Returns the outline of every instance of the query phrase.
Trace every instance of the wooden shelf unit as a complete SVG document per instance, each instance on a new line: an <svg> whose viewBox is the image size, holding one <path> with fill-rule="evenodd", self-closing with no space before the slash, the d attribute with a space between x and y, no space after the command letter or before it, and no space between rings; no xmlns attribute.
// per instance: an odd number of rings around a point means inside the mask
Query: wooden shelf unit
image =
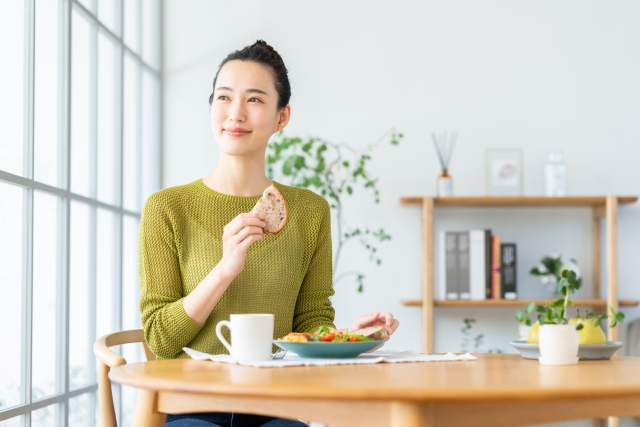
<svg viewBox="0 0 640 427"><path fill-rule="evenodd" d="M547 207L551 206L564 207L592 207L592 258L593 290L592 299L576 300L576 304L598 307L612 307L617 310L621 306L638 306L638 301L617 301L617 211L619 205L637 202L637 196L610 196L543 197L539 196L507 197L402 197L401 202L407 204L418 204L422 206L422 243L423 251L422 274L422 301L403 301L404 305L423 306L422 322L423 326L423 351L433 353L433 318L434 307L477 306L481 307L512 306L521 306L532 300L487 300L481 301L435 300L433 295L434 265L433 211L436 206L457 207ZM606 251L607 273L606 299L600 296L600 240L600 218L605 218L606 228ZM617 341L618 328L610 328L608 332L608 340Z"/></svg>
<svg viewBox="0 0 640 427"><path fill-rule="evenodd" d="M489 299L487 300L434 300L433 305L437 307L518 307L522 308L529 303L533 302L537 305L544 305L550 299L523 299L509 300L503 299L497 300ZM572 299L576 307L607 307L607 300L590 298L591 299ZM634 307L639 305L639 301L635 300L619 300L618 302L620 307ZM423 300L402 300L401 303L405 306L423 306Z"/></svg>

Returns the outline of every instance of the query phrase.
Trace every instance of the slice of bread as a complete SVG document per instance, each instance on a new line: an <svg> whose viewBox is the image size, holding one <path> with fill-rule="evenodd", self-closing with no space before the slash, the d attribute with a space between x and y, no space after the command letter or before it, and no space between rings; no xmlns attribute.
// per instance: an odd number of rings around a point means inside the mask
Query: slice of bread
<svg viewBox="0 0 640 427"><path fill-rule="evenodd" d="M286 224L288 217L288 210L285 199L282 193L273 184L264 191L262 196L258 201L252 210L252 212L261 213L264 215L264 221L266 225L264 229L265 234L275 235L282 231Z"/></svg>
<svg viewBox="0 0 640 427"><path fill-rule="evenodd" d="M386 329L382 326L371 326L369 327L363 328L355 331L351 331L351 333L362 335L366 337L370 338L374 340L387 340L387 334Z"/></svg>

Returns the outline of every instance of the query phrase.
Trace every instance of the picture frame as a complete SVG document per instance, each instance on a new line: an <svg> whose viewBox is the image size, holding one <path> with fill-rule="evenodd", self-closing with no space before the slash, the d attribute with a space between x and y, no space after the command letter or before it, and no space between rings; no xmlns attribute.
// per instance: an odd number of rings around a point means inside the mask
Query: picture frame
<svg viewBox="0 0 640 427"><path fill-rule="evenodd" d="M485 149L485 192L486 196L513 196L515 197L523 195L523 155L521 149L516 149L503 148L499 149Z"/></svg>

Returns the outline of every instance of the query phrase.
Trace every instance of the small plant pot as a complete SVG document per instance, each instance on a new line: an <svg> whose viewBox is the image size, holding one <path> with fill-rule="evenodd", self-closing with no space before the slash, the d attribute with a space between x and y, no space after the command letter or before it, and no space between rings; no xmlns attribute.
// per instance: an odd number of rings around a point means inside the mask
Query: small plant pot
<svg viewBox="0 0 640 427"><path fill-rule="evenodd" d="M521 324L519 325L518 334L518 338L525 341L528 339L528 335L531 328L531 326L523 325L525 324Z"/></svg>
<svg viewBox="0 0 640 427"><path fill-rule="evenodd" d="M543 365L568 365L577 364L578 360L579 340L576 325L563 325L547 324L539 326L539 347L540 355L539 362Z"/></svg>

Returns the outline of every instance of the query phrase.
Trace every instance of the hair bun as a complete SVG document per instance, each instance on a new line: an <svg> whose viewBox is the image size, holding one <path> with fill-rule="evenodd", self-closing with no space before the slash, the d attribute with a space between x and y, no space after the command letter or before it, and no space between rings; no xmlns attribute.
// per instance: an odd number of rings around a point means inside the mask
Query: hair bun
<svg viewBox="0 0 640 427"><path fill-rule="evenodd" d="M265 48L271 52L275 52L275 49L266 42L263 40L260 39L256 41L251 47L252 48L254 47Z"/></svg>

